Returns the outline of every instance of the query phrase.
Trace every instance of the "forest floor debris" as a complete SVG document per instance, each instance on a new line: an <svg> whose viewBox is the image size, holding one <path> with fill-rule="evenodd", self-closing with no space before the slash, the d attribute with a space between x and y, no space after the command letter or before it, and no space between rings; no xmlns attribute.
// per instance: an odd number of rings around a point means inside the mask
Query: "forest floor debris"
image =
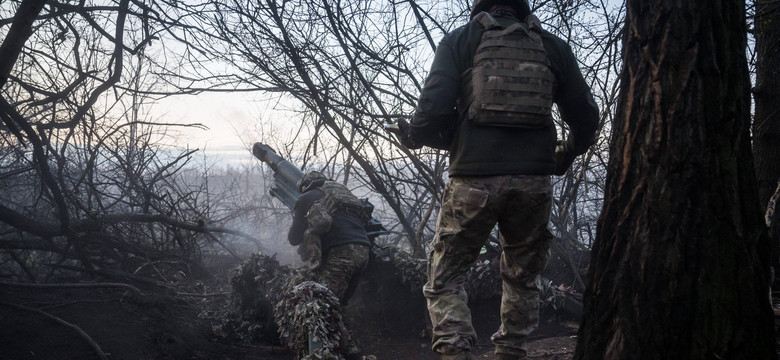
<svg viewBox="0 0 780 360"><path fill-rule="evenodd" d="M281 344L276 334L262 333L262 341L238 341L221 333L221 324L215 321L216 316L230 307L230 270L237 264L212 270L210 277L171 285L173 289L158 292L142 289L141 293L124 287L21 287L0 285L0 350L0 360L53 359L59 360L80 359L142 360L146 359L177 360L191 359L236 360L241 359L294 360L295 354ZM389 278L378 282L362 282L353 300L345 308L347 320L364 352L385 359L401 360L434 359L425 330L424 298L421 293L411 295L407 285ZM547 316L531 342L531 359L570 359L575 343L576 325ZM493 359L492 346L489 341L490 334L497 328L498 301L482 301L474 304L474 320L480 339L475 353L482 359Z"/></svg>

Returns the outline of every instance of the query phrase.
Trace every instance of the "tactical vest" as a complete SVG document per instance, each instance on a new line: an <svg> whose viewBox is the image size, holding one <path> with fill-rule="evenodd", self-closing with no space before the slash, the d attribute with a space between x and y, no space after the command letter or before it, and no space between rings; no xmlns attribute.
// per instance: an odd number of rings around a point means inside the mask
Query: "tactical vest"
<svg viewBox="0 0 780 360"><path fill-rule="evenodd" d="M309 228L304 233L304 238L302 243L298 248L298 252L301 256L305 264L312 270L318 268L321 262L322 252L321 237L330 230L335 212L339 210L345 210L353 213L359 216L364 223L368 220L362 201L352 194L346 186L342 184L331 180L326 180L323 185L318 188L324 192L324 197L315 202L306 214L306 218L309 224Z"/></svg>
<svg viewBox="0 0 780 360"><path fill-rule="evenodd" d="M538 128L549 126L552 122L551 112L553 89L555 78L551 70L550 62L542 42L540 20L531 14L525 20L527 28L521 23L516 23L504 28L488 12L482 12L473 17L486 29L476 50L472 68L465 72L462 93L458 106L461 112L468 110L468 119L479 125L530 128Z"/></svg>

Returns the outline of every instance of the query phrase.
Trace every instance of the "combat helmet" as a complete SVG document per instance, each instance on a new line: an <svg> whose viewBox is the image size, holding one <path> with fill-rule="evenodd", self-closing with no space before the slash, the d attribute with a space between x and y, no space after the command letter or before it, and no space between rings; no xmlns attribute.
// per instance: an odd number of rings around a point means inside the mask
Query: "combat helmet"
<svg viewBox="0 0 780 360"><path fill-rule="evenodd" d="M491 6L496 5L505 5L513 7L517 12L518 18L522 19L531 14L530 6L528 0L475 0L471 11L470 18L472 19L479 13L483 11L488 11Z"/></svg>
<svg viewBox="0 0 780 360"><path fill-rule="evenodd" d="M297 183L296 186L301 194L314 188L322 186L328 178L324 175L318 171L310 171L304 175Z"/></svg>

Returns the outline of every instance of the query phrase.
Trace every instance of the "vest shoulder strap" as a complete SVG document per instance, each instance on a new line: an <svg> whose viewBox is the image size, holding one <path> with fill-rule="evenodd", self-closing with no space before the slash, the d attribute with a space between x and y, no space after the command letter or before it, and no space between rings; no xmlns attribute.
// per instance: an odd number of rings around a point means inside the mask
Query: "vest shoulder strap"
<svg viewBox="0 0 780 360"><path fill-rule="evenodd" d="M501 26L495 18L489 13L483 11L474 16L474 20L480 23L484 29L488 29L488 30L496 28L501 28Z"/></svg>

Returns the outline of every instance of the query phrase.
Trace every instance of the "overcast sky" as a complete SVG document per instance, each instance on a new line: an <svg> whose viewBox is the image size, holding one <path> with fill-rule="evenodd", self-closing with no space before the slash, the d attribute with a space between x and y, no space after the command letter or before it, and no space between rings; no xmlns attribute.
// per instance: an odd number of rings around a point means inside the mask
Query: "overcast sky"
<svg viewBox="0 0 780 360"><path fill-rule="evenodd" d="M205 93L198 95L181 95L162 100L154 106L157 111L167 121L178 123L200 123L208 127L207 131L194 128L179 130L180 134L176 142L181 145L187 144L191 147L204 148L209 148L244 145L239 134L246 134L252 130L253 123L258 120L261 113L259 107L264 105L252 100L253 95L245 93Z"/></svg>

